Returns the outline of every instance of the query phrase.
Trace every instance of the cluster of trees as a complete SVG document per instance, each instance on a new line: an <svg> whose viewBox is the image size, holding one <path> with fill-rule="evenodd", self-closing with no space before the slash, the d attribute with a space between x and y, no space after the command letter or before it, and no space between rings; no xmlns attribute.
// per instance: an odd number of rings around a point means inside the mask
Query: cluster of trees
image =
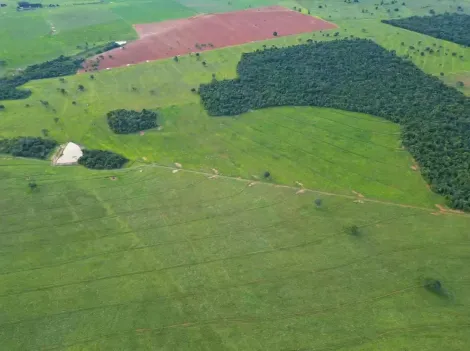
<svg viewBox="0 0 470 351"><path fill-rule="evenodd" d="M408 18L398 19L382 20L382 22L398 27L417 32L441 39L457 43L466 46L470 46L470 31L467 29L470 28L470 15L454 13L451 14L447 13L439 15L419 17L421 16L413 16Z"/></svg>
<svg viewBox="0 0 470 351"><path fill-rule="evenodd" d="M0 100L22 99L30 96L31 92L27 90L19 90L16 88L31 80L57 77L75 74L76 72L81 66L83 59L75 57L67 57L62 55L56 59L29 66L19 74L13 77L0 78Z"/></svg>
<svg viewBox="0 0 470 351"><path fill-rule="evenodd" d="M79 164L91 169L114 169L121 168L124 164L128 162L128 159L120 155L110 151L100 150L88 150L84 149L83 152L83 156L79 158L78 162Z"/></svg>
<svg viewBox="0 0 470 351"><path fill-rule="evenodd" d="M17 10L20 11L25 9L29 10L32 9L43 8L44 6L42 3L32 3L25 1L19 1L17 6ZM58 4L51 4L47 5L44 5L47 7L60 7L60 5Z"/></svg>
<svg viewBox="0 0 470 351"><path fill-rule="evenodd" d="M211 115L236 115L255 109L276 106L321 106L371 114L402 124L403 143L419 164L423 175L434 191L447 197L451 206L458 209L470 210L470 100L454 88L446 86L436 77L428 75L411 63L384 49L370 40L354 39L314 43L284 48L272 48L243 55L237 67L239 78L232 80L215 81L201 85L199 91L203 105Z"/></svg>
<svg viewBox="0 0 470 351"><path fill-rule="evenodd" d="M114 133L119 134L127 134L149 129L157 127L157 113L149 110L144 109L140 112L132 110L118 109L107 113L107 121L110 128Z"/></svg>
<svg viewBox="0 0 470 351"><path fill-rule="evenodd" d="M0 140L0 153L10 154L14 156L36 158L43 159L47 158L54 148L58 145L56 141L48 139L44 139L39 137L19 137L15 138L9 139L4 139Z"/></svg>

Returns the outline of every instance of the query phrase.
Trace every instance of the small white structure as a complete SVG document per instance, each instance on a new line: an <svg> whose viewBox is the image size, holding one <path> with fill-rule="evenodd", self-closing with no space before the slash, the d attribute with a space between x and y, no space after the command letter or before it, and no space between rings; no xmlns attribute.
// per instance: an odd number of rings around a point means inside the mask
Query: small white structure
<svg viewBox="0 0 470 351"><path fill-rule="evenodd" d="M61 146L61 147L56 155L53 160L53 165L74 165L78 163L78 160L83 154L81 147L73 142L70 142L65 145Z"/></svg>
<svg viewBox="0 0 470 351"><path fill-rule="evenodd" d="M122 46L123 46L128 42L126 41L115 41L116 44Z"/></svg>

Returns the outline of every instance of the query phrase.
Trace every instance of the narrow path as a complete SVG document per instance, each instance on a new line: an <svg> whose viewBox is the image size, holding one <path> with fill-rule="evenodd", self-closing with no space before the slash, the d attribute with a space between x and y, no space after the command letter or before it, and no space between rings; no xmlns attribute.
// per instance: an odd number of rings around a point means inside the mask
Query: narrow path
<svg viewBox="0 0 470 351"><path fill-rule="evenodd" d="M147 167L152 167L171 170L178 170L178 171L214 177L224 179L234 180L247 183L256 183L256 185L262 185L274 187L291 189L297 191L304 190L302 191L329 196L340 197L353 200L360 200L366 202L375 203L392 206L396 206L404 208L410 208L430 212L430 213L439 212L439 209L430 207L423 207L411 205L373 199L351 195L341 194L328 192L296 186L292 186L273 183L269 183L255 180L238 177L219 175L212 173L181 168L161 165L154 163L136 163L136 165ZM447 212L441 211L441 213L459 215L469 216L470 215L465 213Z"/></svg>

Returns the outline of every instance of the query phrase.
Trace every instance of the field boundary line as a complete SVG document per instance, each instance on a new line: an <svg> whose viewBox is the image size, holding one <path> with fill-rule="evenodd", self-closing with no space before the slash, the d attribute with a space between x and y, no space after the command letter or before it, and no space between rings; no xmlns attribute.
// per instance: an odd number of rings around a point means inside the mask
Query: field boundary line
<svg viewBox="0 0 470 351"><path fill-rule="evenodd" d="M155 163L143 163L140 161L136 161L137 167L152 167L171 170L177 170L181 172L185 172L202 175L211 176L211 177L237 181L251 183L279 188L289 189L298 191L302 190L305 192L337 197L355 200L360 199L361 201L405 208L415 209L430 212L430 213L438 211L438 208L418 206L413 205L380 200L352 195L342 194L324 191L317 189L312 189L308 188L275 183L271 183L233 176L229 176L194 170L181 168L174 166L167 166ZM470 215L466 213L446 212L442 212L451 215L470 216Z"/></svg>

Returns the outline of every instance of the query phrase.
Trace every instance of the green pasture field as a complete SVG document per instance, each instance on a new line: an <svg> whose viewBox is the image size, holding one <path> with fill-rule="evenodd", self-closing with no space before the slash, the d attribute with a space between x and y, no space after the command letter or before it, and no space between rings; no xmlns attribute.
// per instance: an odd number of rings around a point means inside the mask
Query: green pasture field
<svg viewBox="0 0 470 351"><path fill-rule="evenodd" d="M116 171L95 172L75 167L53 168L45 161L1 159L0 164L2 226L0 230L1 255L0 286L0 339L5 350L311 350L397 350L404 349L435 350L445 344L447 350L463 350L470 342L468 307L470 301L468 261L468 216L452 214L433 215L431 210L371 202L356 203L355 199L312 192L296 194L297 190L262 183L249 187L249 181L222 178L210 179L208 175L141 165ZM423 282L428 278L439 279L445 289L445 297L425 290ZM354 224L360 228L357 236L348 235L346 229ZM26 184L33 179L38 185L37 190L31 192ZM313 202L319 198L323 201L319 208Z"/></svg>
<svg viewBox="0 0 470 351"><path fill-rule="evenodd" d="M137 38L137 34L133 28L133 24L160 21L168 19L188 17L198 13L192 9L184 6L175 0L129 1L95 3L88 1L76 0L78 1L58 1L60 7L16 12L16 2L7 1L8 6L0 9L0 60L6 60L9 65L0 68L0 74L16 68L22 68L30 64L47 60L62 55L71 55L82 51L85 43L98 45L111 41L132 40ZM81 2L85 5L73 5Z"/></svg>
<svg viewBox="0 0 470 351"><path fill-rule="evenodd" d="M468 245L469 215L438 211L435 205L446 201L429 190L407 151L401 147L399 126L373 116L337 110L311 107L285 107L260 110L229 118L208 116L192 89L212 79L234 78L241 53L272 45L283 46L314 40L329 40L351 36L369 38L402 56L407 55L418 67L452 85L470 72L470 48L379 23L389 12L373 18L360 10L372 6L372 1L363 0L357 5L332 0L316 12L319 1L225 1L175 0L166 7L167 13L146 11L145 2L118 1L72 7L73 1L58 1L62 8L20 13L0 9L0 37L0 59L9 52L16 67L79 50L78 45L136 38L131 22L159 20L277 3L298 7L339 24L339 29L280 38L201 53L201 59L188 56L96 72L56 79L31 81L24 86L33 92L27 100L1 101L5 108L0 114L0 137L42 136L44 132L61 143L73 141L89 148L109 149L132 159L126 168L113 171L94 171L79 167L52 167L51 162L0 156L0 350L261 350L342 350L346 351L465 350L470 343ZM105 113L118 108L158 110L160 128L140 134L115 135L108 129ZM401 14L424 14L429 2L438 13L458 4L450 1L424 1L422 6L408 1ZM426 279L439 279L444 291L439 295L422 287ZM411 45L421 49L442 45L441 53L422 56L409 50ZM57 35L47 36L50 17L57 23ZM359 235L351 235L347 228L358 225ZM184 168L175 174L175 163L181 163ZM270 180L262 180L264 171L271 172ZM6 37L17 32L16 43ZM151 8L158 9L162 2L154 1ZM47 109L39 100L49 101ZM33 181L38 189L28 188Z"/></svg>

